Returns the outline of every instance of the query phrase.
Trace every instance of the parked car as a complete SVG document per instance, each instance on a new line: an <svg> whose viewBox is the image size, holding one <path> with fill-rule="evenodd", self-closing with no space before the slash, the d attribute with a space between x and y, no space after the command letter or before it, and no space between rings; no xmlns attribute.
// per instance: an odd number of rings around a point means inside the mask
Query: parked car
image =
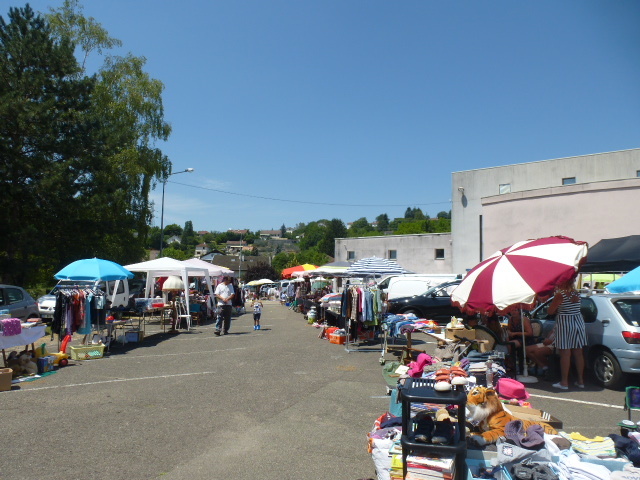
<svg viewBox="0 0 640 480"><path fill-rule="evenodd" d="M626 373L640 373L640 295L626 294L596 294L581 297L581 310L584 318L588 342L586 350L586 368L590 370L597 382L607 388L617 388L621 386ZM549 315L547 310L550 300L532 311L533 318L546 322L555 322L555 316Z"/></svg>
<svg viewBox="0 0 640 480"><path fill-rule="evenodd" d="M452 305L450 296L452 291L460 284L461 280L449 281L431 288L424 293L419 295L395 298L387 302L387 310L389 313L402 314L414 313L417 317L434 320L440 324L445 324L449 322L452 316L461 316L460 310Z"/></svg>
<svg viewBox="0 0 640 480"><path fill-rule="evenodd" d="M38 318L39 316L38 307L36 302L23 288L16 286L2 284L4 285L0 285L0 310L8 310L11 317L20 319L24 321L30 318Z"/></svg>
<svg viewBox="0 0 640 480"><path fill-rule="evenodd" d="M381 280L378 284L378 288L382 290L386 295L387 300L390 300L401 297L408 297L425 293L429 288L439 285L445 282L454 281L460 277L455 274L406 274L402 275L391 275Z"/></svg>

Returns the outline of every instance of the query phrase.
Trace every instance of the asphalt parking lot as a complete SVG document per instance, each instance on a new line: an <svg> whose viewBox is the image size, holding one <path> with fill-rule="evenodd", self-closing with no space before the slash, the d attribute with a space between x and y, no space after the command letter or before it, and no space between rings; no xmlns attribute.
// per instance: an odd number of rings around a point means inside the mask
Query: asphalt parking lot
<svg viewBox="0 0 640 480"><path fill-rule="evenodd" d="M375 419L390 407L381 371L379 347L348 353L344 347L318 339L318 330L308 325L302 316L275 302L265 302L261 331L254 331L252 317L249 313L234 318L229 336L216 337L210 324L176 335L153 333L154 325L148 325L148 336L143 342L114 348L108 358L74 363L52 375L0 393L5 447L0 457L0 479L207 479L355 479L375 477L374 465L366 449L366 435ZM547 411L564 422L565 430L582 432L586 437L617 432L616 423L627 415L622 409L623 393L588 386L582 391L555 392L548 381L529 385L532 406ZM428 352L432 344L422 344Z"/></svg>

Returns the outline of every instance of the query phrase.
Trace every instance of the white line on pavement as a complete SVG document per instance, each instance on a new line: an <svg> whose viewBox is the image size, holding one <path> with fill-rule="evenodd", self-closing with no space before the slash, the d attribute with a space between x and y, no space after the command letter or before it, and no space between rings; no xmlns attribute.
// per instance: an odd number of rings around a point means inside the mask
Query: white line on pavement
<svg viewBox="0 0 640 480"><path fill-rule="evenodd" d="M602 403L579 400L567 398L550 396L544 395L535 394L531 394L530 397L549 399L568 402L584 404L590 405L597 406L612 408L624 409L624 407L619 405L615 405Z"/></svg>
<svg viewBox="0 0 640 480"><path fill-rule="evenodd" d="M123 379L117 379L76 384L52 386L31 388L24 390L11 390L11 392L22 392L24 393L34 391L76 387L114 383L136 381L145 380L162 379L175 377L201 375L214 374L216 372L197 372L193 373L186 373L180 374L164 375Z"/></svg>

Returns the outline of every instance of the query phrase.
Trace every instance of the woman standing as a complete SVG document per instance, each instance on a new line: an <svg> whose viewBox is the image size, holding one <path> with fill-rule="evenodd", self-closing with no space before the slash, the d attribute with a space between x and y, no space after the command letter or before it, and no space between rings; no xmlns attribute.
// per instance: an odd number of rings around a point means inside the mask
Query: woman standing
<svg viewBox="0 0 640 480"><path fill-rule="evenodd" d="M548 310L549 314L556 314L556 347L560 353L561 381L552 386L562 390L568 390L568 379L571 359L573 355L578 378L575 384L578 388L584 388L584 365L583 348L587 343L584 320L580 310L580 294L575 290L573 278L559 285Z"/></svg>

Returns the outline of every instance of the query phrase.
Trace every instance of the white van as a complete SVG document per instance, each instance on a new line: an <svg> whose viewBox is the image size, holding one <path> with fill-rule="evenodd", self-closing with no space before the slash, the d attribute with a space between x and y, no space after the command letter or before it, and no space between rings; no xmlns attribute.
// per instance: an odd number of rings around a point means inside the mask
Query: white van
<svg viewBox="0 0 640 480"><path fill-rule="evenodd" d="M378 283L378 287L386 294L387 300L401 297L405 297L423 294L430 288L445 282L456 280L460 277L455 274L406 274L404 275L396 275L388 276Z"/></svg>

